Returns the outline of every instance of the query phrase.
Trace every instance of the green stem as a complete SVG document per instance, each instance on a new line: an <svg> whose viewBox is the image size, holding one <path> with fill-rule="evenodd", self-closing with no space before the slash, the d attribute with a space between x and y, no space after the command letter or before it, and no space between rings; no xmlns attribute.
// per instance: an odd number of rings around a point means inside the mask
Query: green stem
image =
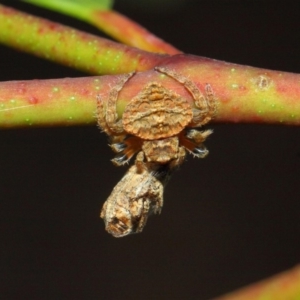
<svg viewBox="0 0 300 300"><path fill-rule="evenodd" d="M113 81L107 75L100 77L72 78L53 80L40 80L20 81L0 82L0 127L4 128L11 127L36 126L56 126L63 125L88 124L95 122L96 96L97 94L109 89L108 80Z"/></svg>
<svg viewBox="0 0 300 300"><path fill-rule="evenodd" d="M181 51L172 46L148 31L144 28L138 24L134 22L128 18L114 11L94 11L89 17L88 21L102 30L107 34L111 36L117 40L128 45L144 50L151 52L160 53L165 53L173 55L181 53Z"/></svg>
<svg viewBox="0 0 300 300"><path fill-rule="evenodd" d="M218 103L218 111L215 118L216 122L240 122L273 123L299 125L300 121L300 75L291 73L279 72L243 66L187 55L176 55L172 56L153 54L95 37L55 23L18 12L0 5L0 16L1 20L0 41L7 44L59 62L95 73L105 72L109 74L150 69L157 65L167 66L185 76L196 83L204 91L204 86L207 82L213 87ZM0 90L0 126L5 127L22 126L26 124L41 125L84 124L92 122L96 103L96 97L95 90L90 87L88 79L54 81L60 93L53 95L52 82L40 81L38 85L33 82L22 82L2 83ZM126 86L127 94L122 96L122 91L118 107L120 115L128 102L150 81L154 80L163 82L169 89L180 90L181 95L192 102L192 98L183 87L173 80L154 71L137 74ZM107 92L114 83L115 77L110 77L111 84L103 89L100 85L97 91L107 97ZM80 101L72 102L73 96Z"/></svg>
<svg viewBox="0 0 300 300"><path fill-rule="evenodd" d="M121 14L110 9L110 8L106 0L104 4L100 1L87 1L77 2L66 0L25 0L25 2L31 3L43 7L80 19L95 26L117 40L127 45L151 52L159 53L178 54L182 52L167 43L148 31L140 25Z"/></svg>
<svg viewBox="0 0 300 300"><path fill-rule="evenodd" d="M44 19L32 16L4 6L0 4L0 42L9 46L56 62L94 74L115 74L128 72L134 70L146 70L151 68L165 58L165 55L154 54L130 47L88 34Z"/></svg>
<svg viewBox="0 0 300 300"><path fill-rule="evenodd" d="M273 71L238 65L223 62L189 55L177 55L166 59L160 64L183 75L196 83L200 90L204 91L205 84L210 84L214 91L218 108L214 122L239 122L270 123L300 125L300 75L289 73ZM119 76L105 76L101 77L94 77L67 79L5 82L0 83L0 127L10 127L32 125L36 126L47 125L59 125L66 124L75 125L95 122L96 96L100 94L102 101L107 101L110 88L116 84ZM149 82L161 82L165 87L177 92L193 104L193 99L184 87L173 79L155 71L152 70L138 73L127 83L119 95L118 106L118 112L120 116L128 102Z"/></svg>

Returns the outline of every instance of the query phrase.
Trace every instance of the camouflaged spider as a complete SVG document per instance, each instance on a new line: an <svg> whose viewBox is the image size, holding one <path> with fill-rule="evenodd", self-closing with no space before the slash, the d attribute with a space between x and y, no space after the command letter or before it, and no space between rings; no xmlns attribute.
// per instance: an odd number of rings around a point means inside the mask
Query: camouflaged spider
<svg viewBox="0 0 300 300"><path fill-rule="evenodd" d="M186 150L196 157L203 158L209 153L203 144L205 140L212 132L212 130L200 131L185 127L199 127L210 121L215 112L215 98L211 87L208 83L205 86L204 96L194 82L170 69L166 67L155 67L155 70L169 76L183 85L193 98L195 107L193 108L188 100L157 82L149 82L135 97L130 100L123 113L122 118L118 120L118 116L116 106L119 92L125 84L135 73L130 73L122 76L120 80L111 90L109 94L109 98L106 103L97 96L97 104L98 124L107 134L111 136L111 148L117 155L112 161L115 165L120 166L128 162L137 152L142 151L147 162L151 162L163 164L169 163L170 168L174 168L182 163L186 155Z"/></svg>

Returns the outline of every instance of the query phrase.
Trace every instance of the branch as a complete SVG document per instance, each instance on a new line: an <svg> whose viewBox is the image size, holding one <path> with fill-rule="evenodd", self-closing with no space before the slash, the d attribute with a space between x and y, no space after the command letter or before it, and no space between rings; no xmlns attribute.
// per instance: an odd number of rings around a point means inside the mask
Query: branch
<svg viewBox="0 0 300 300"><path fill-rule="evenodd" d="M163 59L160 64L183 75L193 81L203 92L205 84L210 84L214 91L218 106L214 122L245 122L300 125L300 75L296 74L267 70L245 66L241 66L215 60L182 54ZM32 125L37 126L71 124L69 125L89 124L95 122L96 96L100 94L102 101L107 101L110 89L118 80L118 76L86 77L85 78L4 82L0 83L0 127L10 127ZM128 102L148 83L153 81L160 82L166 87L175 91L190 101L192 105L194 100L185 88L173 79L155 71L152 70L138 73L127 83L119 95L118 106L118 112L120 116Z"/></svg>
<svg viewBox="0 0 300 300"><path fill-rule="evenodd" d="M80 1L60 0L23 0L26 2L53 10L80 19L97 27L110 36L127 45L151 52L160 53L177 54L181 53L180 51L171 45L165 42L135 22L123 15L110 9L111 1L104 0L88 1L84 0Z"/></svg>
<svg viewBox="0 0 300 300"><path fill-rule="evenodd" d="M211 300L260 300L264 299L277 300L289 299L290 300L300 300L300 266L297 266L292 269L280 274L249 286L242 289L217 298Z"/></svg>
<svg viewBox="0 0 300 300"><path fill-rule="evenodd" d="M50 21L17 11L17 10L0 5L0 42L9 46L35 55L50 60L93 74L113 74L124 73L135 70L146 70L151 68L162 60L166 55L155 54L130 47L65 26Z"/></svg>
<svg viewBox="0 0 300 300"><path fill-rule="evenodd" d="M0 40L8 45L16 47L50 59L94 73L104 72L110 74L149 70L158 65L166 66L187 77L194 82L203 90L205 84L209 83L213 87L218 103L218 110L214 120L218 122L243 122L270 123L299 125L300 119L300 88L299 83L300 75L289 73L273 71L237 65L189 55L177 55L171 56L154 54L119 44L103 39L39 18L18 12L0 5L1 28L0 33ZM107 100L109 88L115 83L115 77L111 77L109 86L97 86L98 90L91 88L89 79L66 79L54 81L18 82L2 83L0 91L0 126L11 127L29 124L37 126L43 125L86 124L94 121L93 115L96 103L96 93L104 95L103 100ZM144 85L153 80L160 81L169 88L177 91L192 102L192 97L185 89L172 79L159 75L154 70L137 74L125 87L127 93L124 97L121 92L118 107L120 116L126 103L140 91ZM57 87L60 93L53 94L53 84ZM74 98L78 100L74 102L66 100Z"/></svg>
<svg viewBox="0 0 300 300"><path fill-rule="evenodd" d="M94 121L94 114L96 106L96 94L109 89L108 80L113 81L112 77L105 76L101 77L72 78L53 80L12 81L0 83L0 127L37 126L44 126L42 125L52 126L84 124L88 124Z"/></svg>

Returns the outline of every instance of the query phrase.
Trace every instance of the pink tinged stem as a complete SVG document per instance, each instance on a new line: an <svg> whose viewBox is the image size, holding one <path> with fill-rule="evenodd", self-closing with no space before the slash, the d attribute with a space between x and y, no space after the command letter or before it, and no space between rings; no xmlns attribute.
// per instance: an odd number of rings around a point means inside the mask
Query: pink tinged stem
<svg viewBox="0 0 300 300"><path fill-rule="evenodd" d="M154 35L144 28L135 22L117 12L113 11L95 11L90 14L90 23L91 23L98 27L106 33L111 36L125 44L144 50L157 53L178 54L182 52L171 45Z"/></svg>
<svg viewBox="0 0 300 300"><path fill-rule="evenodd" d="M270 123L300 125L300 74L275 71L245 66L189 55L176 55L166 59L162 65L166 66L170 69L174 69L196 83L203 92L205 84L210 84L215 94L217 101L217 113L214 119L217 122L227 122Z"/></svg>
<svg viewBox="0 0 300 300"><path fill-rule="evenodd" d="M109 84L113 84L117 77L109 76L103 76L101 77L71 78L52 80L13 81L0 83L0 127L4 128L24 126L51 126L85 124L95 123L96 95L101 95L110 89Z"/></svg>
<svg viewBox="0 0 300 300"><path fill-rule="evenodd" d="M238 122L271 123L300 125L300 74L273 71L238 65L190 55L178 54L161 60L159 64L175 71L192 80L203 93L207 84L211 86L214 92L217 105L217 111L214 121L219 122ZM10 82L0 83L0 127L26 126L26 124L39 125L86 124L95 121L94 114L96 107L96 94L104 95L103 101L107 101L107 94L118 78L118 76L105 76L97 78L87 78ZM166 87L179 93L193 104L193 99L184 87L173 79L153 70L138 73L127 82L118 99L118 112L120 116L129 101L148 83L154 81L160 82ZM95 83L94 79L100 81Z"/></svg>
<svg viewBox="0 0 300 300"><path fill-rule="evenodd" d="M238 65L223 62L189 55L175 55L162 61L160 65L164 66L183 75L194 82L203 93L206 84L210 84L214 92L217 105L217 111L214 121L219 122L237 122L270 123L300 125L300 75L289 73L273 71ZM68 124L73 125L95 123L96 95L100 94L102 101L107 101L109 91L118 81L119 76L104 76L102 77L93 77L69 79L4 82L0 83L0 127L9 127L31 125L39 126L44 125L57 125ZM152 81L160 82L167 88L178 93L187 99L193 106L193 99L188 91L179 83L170 77L153 70L138 73L129 80L120 92L118 99L118 112L120 117L129 101L140 92L145 85Z"/></svg>
<svg viewBox="0 0 300 300"><path fill-rule="evenodd" d="M67 66L75 68L94 74L112 74L123 73L135 70L147 70L160 62L167 55L155 54L151 53L117 43L53 22L17 11L17 10L0 5L0 42L14 48L33 54L37 56L57 62Z"/></svg>

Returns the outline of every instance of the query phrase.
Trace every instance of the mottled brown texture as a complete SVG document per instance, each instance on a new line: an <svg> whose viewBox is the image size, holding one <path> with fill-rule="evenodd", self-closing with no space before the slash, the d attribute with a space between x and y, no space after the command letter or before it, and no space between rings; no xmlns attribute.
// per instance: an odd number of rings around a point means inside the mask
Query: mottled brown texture
<svg viewBox="0 0 300 300"><path fill-rule="evenodd" d="M186 77L166 67L155 67L155 71L156 70L167 75L171 77L180 83L183 84L186 89L190 92L193 97L196 109L193 109L193 117L192 122L187 126L194 127L199 127L209 122L213 118L216 113L216 102L214 93L212 88L210 84L205 84L205 94L202 93L193 81L190 80Z"/></svg>
<svg viewBox="0 0 300 300"><path fill-rule="evenodd" d="M145 140L153 140L165 138L176 135L180 132L192 121L193 113L189 103L178 94L163 87L160 83L155 82L151 82L145 86L139 94L130 101L125 110L122 117L123 128L128 133L139 137Z"/></svg>
<svg viewBox="0 0 300 300"><path fill-rule="evenodd" d="M134 72L126 74L120 75L120 78L117 84L110 90L109 97L107 101L103 101L100 95L97 95L97 118L98 124L103 131L109 135L113 135L123 131L122 120L116 121L118 120L118 116L116 108L116 104L118 96L119 91L123 88L124 84L135 74Z"/></svg>
<svg viewBox="0 0 300 300"><path fill-rule="evenodd" d="M115 237L122 237L131 234L141 232L146 224L149 215L153 213L160 213L163 205L163 185L154 175L159 166L156 164L145 164L143 161L144 159L142 151L137 156L136 162L128 171L121 180L114 188L111 194L104 204L101 212L100 217L104 219L106 230Z"/></svg>
<svg viewBox="0 0 300 300"><path fill-rule="evenodd" d="M202 142L213 132L209 130L202 132L195 130L186 130L187 127L199 127L209 122L214 115L216 110L215 97L212 89L209 84L205 84L205 92L204 96L195 83L178 73L165 67L155 67L155 70L169 76L184 86L193 98L195 107L191 107L188 100L175 92L165 87L160 82L150 82L134 97L129 102L124 111L122 117L118 120L117 107L118 95L126 83L135 73L130 73L121 76L119 81L112 87L106 104L98 96L98 124L108 135L112 136L112 142L111 146L114 152L118 153L116 157L112 160L115 165L120 166L128 162L133 155L141 150L143 151L147 162L154 162L162 164L171 163L170 166L175 167L183 162L186 154L185 149L197 157L205 157L208 153Z"/></svg>
<svg viewBox="0 0 300 300"><path fill-rule="evenodd" d="M169 76L184 86L188 90L195 100L195 108L192 108L187 100L173 91L164 87L160 82L149 82L127 105L120 120L117 111L117 102L119 93L127 82L135 73L121 75L119 80L111 89L106 104L98 95L97 100L97 107L98 125L110 136L111 142L110 146L117 155L112 161L116 166L124 165L138 152L135 163L116 186L103 206L100 217L104 219L106 230L117 238L142 231L150 214L160 212L163 204L163 185L159 180L161 169L165 168L165 172L170 173L183 163L186 155L186 150L196 157L203 158L209 153L202 143L212 132L211 130L199 131L187 127L199 127L206 123L212 118L215 111L214 94L209 84L205 86L205 96L201 93L196 84L176 72L163 67L157 67L156 70Z"/></svg>
<svg viewBox="0 0 300 300"><path fill-rule="evenodd" d="M143 143L142 150L143 150L148 161L153 162L162 163L166 163L170 161L175 160L180 164L184 160L185 154L186 153L184 148L179 146L179 140L177 136L167 138L160 140L148 141L144 141Z"/></svg>

